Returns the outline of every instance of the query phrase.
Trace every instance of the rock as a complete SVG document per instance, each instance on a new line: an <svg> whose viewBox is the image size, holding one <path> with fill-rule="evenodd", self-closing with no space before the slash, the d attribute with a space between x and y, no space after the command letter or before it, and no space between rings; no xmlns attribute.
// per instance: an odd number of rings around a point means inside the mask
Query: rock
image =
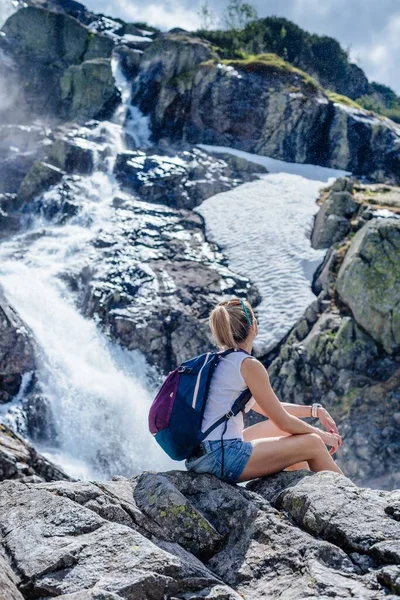
<svg viewBox="0 0 400 600"><path fill-rule="evenodd" d="M67 173L90 174L93 170L93 152L87 145L85 145L83 140L72 140L60 138L55 142L50 151L50 158L53 163Z"/></svg>
<svg viewBox="0 0 400 600"><path fill-rule="evenodd" d="M349 219L358 212L360 207L354 199L351 193L347 191L336 191L333 187L316 216L311 239L312 246L316 249L327 248L333 244L343 239L350 229Z"/></svg>
<svg viewBox="0 0 400 600"><path fill-rule="evenodd" d="M115 165L115 174L123 189L135 193L145 200L179 208L193 208L201 203L206 198L236 186L255 177L253 173L262 171L253 170L244 164L237 162L232 163L233 168L229 167L225 159L218 158L196 148L181 151L177 150L172 153L169 147L168 152L155 150L126 152L118 155Z"/></svg>
<svg viewBox="0 0 400 600"><path fill-rule="evenodd" d="M203 40L183 34L161 34L144 52L141 59L137 82L133 91L133 103L138 105L145 114L151 114L152 132L155 141L164 136L169 137L172 141L181 139L183 130L190 108L190 92L197 67L201 62L214 58L215 54L208 43Z"/></svg>
<svg viewBox="0 0 400 600"><path fill-rule="evenodd" d="M307 531L335 544L349 552L357 552L380 560L387 561L387 556L380 554L380 550L387 541L393 541L399 535L400 527L399 523L387 517L386 509L390 503L391 497L396 497L396 492L379 495L375 492L368 488L360 489L348 479L335 473L324 471L309 477L305 477L295 484L283 490L274 500L274 505L287 511L293 519ZM252 486L252 490L262 494L262 484ZM332 491L332 499L328 507L326 504L326 494ZM355 518L356 515L362 515L362 518Z"/></svg>
<svg viewBox="0 0 400 600"><path fill-rule="evenodd" d="M328 151L328 166L335 168L345 169L359 175L365 174L373 177L378 173L380 178L389 178L398 183L399 141L398 127L394 122L364 110L343 105L334 102L333 113L329 128Z"/></svg>
<svg viewBox="0 0 400 600"><path fill-rule="evenodd" d="M390 591L397 577L396 550L400 535L400 522L387 517L392 507L399 501L398 493L360 489L347 478L335 473L284 472L252 482L245 487L228 485L211 475L200 475L179 471L170 471L165 473L146 472L130 480L122 478L109 482L77 482L31 483L3 482L0 486L0 528L8 534L1 539L4 549L18 575L18 587L25 596L45 598L59 596L73 600L131 598L160 600L164 598L234 600L241 598L337 598L356 597L374 600L391 598ZM186 523L170 515L182 534L180 541L175 541L177 531L166 522L160 528L161 513L166 507L185 506L188 510ZM186 548L199 549L201 522L214 531L201 561ZM212 542L219 537L224 539L223 546Z"/></svg>
<svg viewBox="0 0 400 600"><path fill-rule="evenodd" d="M18 579L14 573L9 565L7 560L0 549L0 600L23 600L23 597L19 591L17 587Z"/></svg>
<svg viewBox="0 0 400 600"><path fill-rule="evenodd" d="M139 509L154 520L162 529L166 538L179 544L199 558L207 558L213 556L222 544L223 538L195 507L175 487L169 480L161 475L144 473L138 479L134 492L134 499Z"/></svg>
<svg viewBox="0 0 400 600"><path fill-rule="evenodd" d="M0 127L0 192L11 193L16 193L23 179L35 161L42 159L45 153L45 149L48 139L49 129L39 123L34 125L16 125L3 123Z"/></svg>
<svg viewBox="0 0 400 600"><path fill-rule="evenodd" d="M154 140L165 136L174 141L181 140L234 147L246 151L294 162L319 164L347 170L359 175L374 175L398 181L399 149L399 134L396 124L362 110L331 101L320 86L308 75L273 54L261 54L253 59L219 61L210 48L201 50L194 37L189 45L186 34L173 34L173 41L168 34L154 41L143 54L134 91L134 101L144 113L150 115Z"/></svg>
<svg viewBox="0 0 400 600"><path fill-rule="evenodd" d="M24 324L19 316L9 303L6 298L2 289L0 289L0 403L9 402L18 391L21 385L24 374L33 374L35 367L35 346L32 334Z"/></svg>
<svg viewBox="0 0 400 600"><path fill-rule="evenodd" d="M14 214L14 208L16 204L16 194L0 194L0 238L7 237L11 234L15 233L19 228L19 219L18 215Z"/></svg>
<svg viewBox="0 0 400 600"><path fill-rule="evenodd" d="M70 479L63 471L35 451L35 449L10 430L6 425L0 423L0 481L11 479L15 480L28 481L34 477L36 481L43 481L66 480ZM1 555L0 557L0 566L1 564Z"/></svg>
<svg viewBox="0 0 400 600"><path fill-rule="evenodd" d="M399 295L396 242L400 221L394 218L381 218L377 216L387 200L396 211L398 187L360 185L345 178L336 181L329 189L321 192L322 206L314 224L313 239L321 239L325 231L327 207L333 207L348 223L348 236L332 245L314 277L313 290L319 297L295 326L272 356L265 356L273 388L282 401L306 404L321 402L337 421L344 443L335 454L339 465L358 484L391 489L399 485L400 446L397 440L400 434L399 423L394 416L399 410L398 377L398 350L393 341L396 328L396 299ZM388 324L387 329L378 330L380 322ZM356 288L359 294L349 295Z"/></svg>
<svg viewBox="0 0 400 600"><path fill-rule="evenodd" d="M358 323L390 354L397 352L400 348L400 221L393 219L373 219L357 233L339 271L336 285L336 289L342 301L348 305Z"/></svg>
<svg viewBox="0 0 400 600"><path fill-rule="evenodd" d="M116 53L119 57L121 67L123 72L127 78L132 79L137 75L139 69L141 58L142 58L143 50L139 49L133 49L123 44L116 47Z"/></svg>
<svg viewBox="0 0 400 600"><path fill-rule="evenodd" d="M109 61L114 43L112 39L90 30L69 15L31 6L27 6L19 10L8 19L3 27L0 45L10 58L10 66L4 75L18 91L18 102L21 110L25 109L27 118L32 118L32 114L62 118L75 118L77 109L82 105L84 119L88 113L90 118L103 110L111 110L106 103L117 102L118 96L113 85ZM77 97L70 112L63 101L67 99L72 102L70 97L72 84ZM89 109L90 101L94 102L93 111ZM86 104L81 95L87 95ZM85 62L86 66L79 68Z"/></svg>
<svg viewBox="0 0 400 600"><path fill-rule="evenodd" d="M209 570L177 544L169 543L165 549L145 537L133 528L102 518L90 509L37 485L28 487L26 494L21 495L22 489L18 484L8 482L3 488L9 499L6 504L3 492L0 502L0 524L8 530L7 547L25 580L21 588L24 592L47 596L81 592L92 589L125 596L129 590L129 597L161 599L166 596L175 597L189 591L193 593L209 588L215 588L213 598L240 598L235 592L222 584ZM10 499L17 510L9 511Z"/></svg>
<svg viewBox="0 0 400 600"><path fill-rule="evenodd" d="M119 100L120 96L115 84L114 78L112 73L110 59L99 59L87 60L79 65L72 65L65 71L60 81L62 109L63 116L67 119L85 120L93 118L106 118L111 115Z"/></svg>
<svg viewBox="0 0 400 600"><path fill-rule="evenodd" d="M19 56L26 60L46 65L50 65L61 68L96 58L109 58L114 44L110 38L90 31L71 16L32 6L28 6L19 10L9 17L2 29L8 45L13 47L13 56Z"/></svg>
<svg viewBox="0 0 400 600"><path fill-rule="evenodd" d="M60 182L64 174L62 170L46 162L36 162L29 171L22 181L18 191L18 201L20 205L28 202L34 198L40 195L51 187Z"/></svg>

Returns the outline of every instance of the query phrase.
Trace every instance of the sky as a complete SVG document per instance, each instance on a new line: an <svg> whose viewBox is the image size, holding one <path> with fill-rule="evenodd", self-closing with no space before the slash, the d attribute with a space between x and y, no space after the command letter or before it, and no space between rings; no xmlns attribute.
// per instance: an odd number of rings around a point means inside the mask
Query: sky
<svg viewBox="0 0 400 600"><path fill-rule="evenodd" d="M275 15L286 17L312 33L325 34L336 38L345 49L349 49L351 60L363 68L369 79L389 85L400 95L400 70L397 65L400 55L400 0L248 0L256 9L259 17ZM144 21L163 30L167 30L177 26L190 30L200 27L199 9L204 0L149 0L145 3L141 0L81 0L93 12L102 12L110 16L117 16L127 21ZM221 16L226 8L229 0L213 0L209 2L215 14Z"/></svg>

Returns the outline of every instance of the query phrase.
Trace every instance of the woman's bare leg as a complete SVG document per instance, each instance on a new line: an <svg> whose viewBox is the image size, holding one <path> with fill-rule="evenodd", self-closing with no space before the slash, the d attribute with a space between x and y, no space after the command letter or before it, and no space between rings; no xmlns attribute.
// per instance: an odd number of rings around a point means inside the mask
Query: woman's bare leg
<svg viewBox="0 0 400 600"><path fill-rule="evenodd" d="M344 474L340 468L335 462L329 453L324 442L316 433L309 433L270 438L252 440L253 450L248 462L239 480L240 482L279 472L291 465L295 464L295 461L299 459L308 461L311 471L316 472L328 470L342 474Z"/></svg>
<svg viewBox="0 0 400 600"><path fill-rule="evenodd" d="M283 431L272 421L268 419L255 424L243 430L243 437L245 441L250 441L258 439L266 438L287 436L292 434ZM307 461L300 461L302 462L297 462L285 468L284 470L291 471L302 469L311 470Z"/></svg>

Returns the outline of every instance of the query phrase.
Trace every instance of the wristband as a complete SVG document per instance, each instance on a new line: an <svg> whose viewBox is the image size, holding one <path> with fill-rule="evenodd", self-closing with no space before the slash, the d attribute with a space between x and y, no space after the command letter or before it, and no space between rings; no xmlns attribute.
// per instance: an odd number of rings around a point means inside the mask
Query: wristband
<svg viewBox="0 0 400 600"><path fill-rule="evenodd" d="M322 405L318 403L313 403L311 409L311 416L314 418L318 418L318 408L321 407L322 409Z"/></svg>

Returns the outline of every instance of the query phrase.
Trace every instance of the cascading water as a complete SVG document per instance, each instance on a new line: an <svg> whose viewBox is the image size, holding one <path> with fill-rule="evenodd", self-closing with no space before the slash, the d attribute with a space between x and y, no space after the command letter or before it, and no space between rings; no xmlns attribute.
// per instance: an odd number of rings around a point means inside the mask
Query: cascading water
<svg viewBox="0 0 400 600"><path fill-rule="evenodd" d="M105 161L97 157L97 167L90 177L75 178L75 195L80 198L82 210L65 225L53 224L40 215L33 218L29 230L0 245L0 282L8 299L32 331L40 349L37 374L41 390L50 404L56 438L39 450L59 464L71 475L79 478L104 477L115 474L132 474L144 468L166 468L173 464L151 439L147 426L147 414L157 374L148 365L140 351L129 352L108 339L93 320L84 319L75 306L73 296L60 275L90 259L90 242L111 216L113 209L111 203L116 194L121 194L112 172L117 153L124 149L124 124L128 117L130 131L136 131L136 142L143 146L148 145L148 121L136 110L132 111L129 103L130 97L117 60L112 59L115 78L121 90L122 102L111 121L102 122L91 134L92 139L101 139L107 151ZM3 407L3 419L9 422L23 421L20 402L21 392L10 407ZM56 186L41 199L43 204L60 192Z"/></svg>

